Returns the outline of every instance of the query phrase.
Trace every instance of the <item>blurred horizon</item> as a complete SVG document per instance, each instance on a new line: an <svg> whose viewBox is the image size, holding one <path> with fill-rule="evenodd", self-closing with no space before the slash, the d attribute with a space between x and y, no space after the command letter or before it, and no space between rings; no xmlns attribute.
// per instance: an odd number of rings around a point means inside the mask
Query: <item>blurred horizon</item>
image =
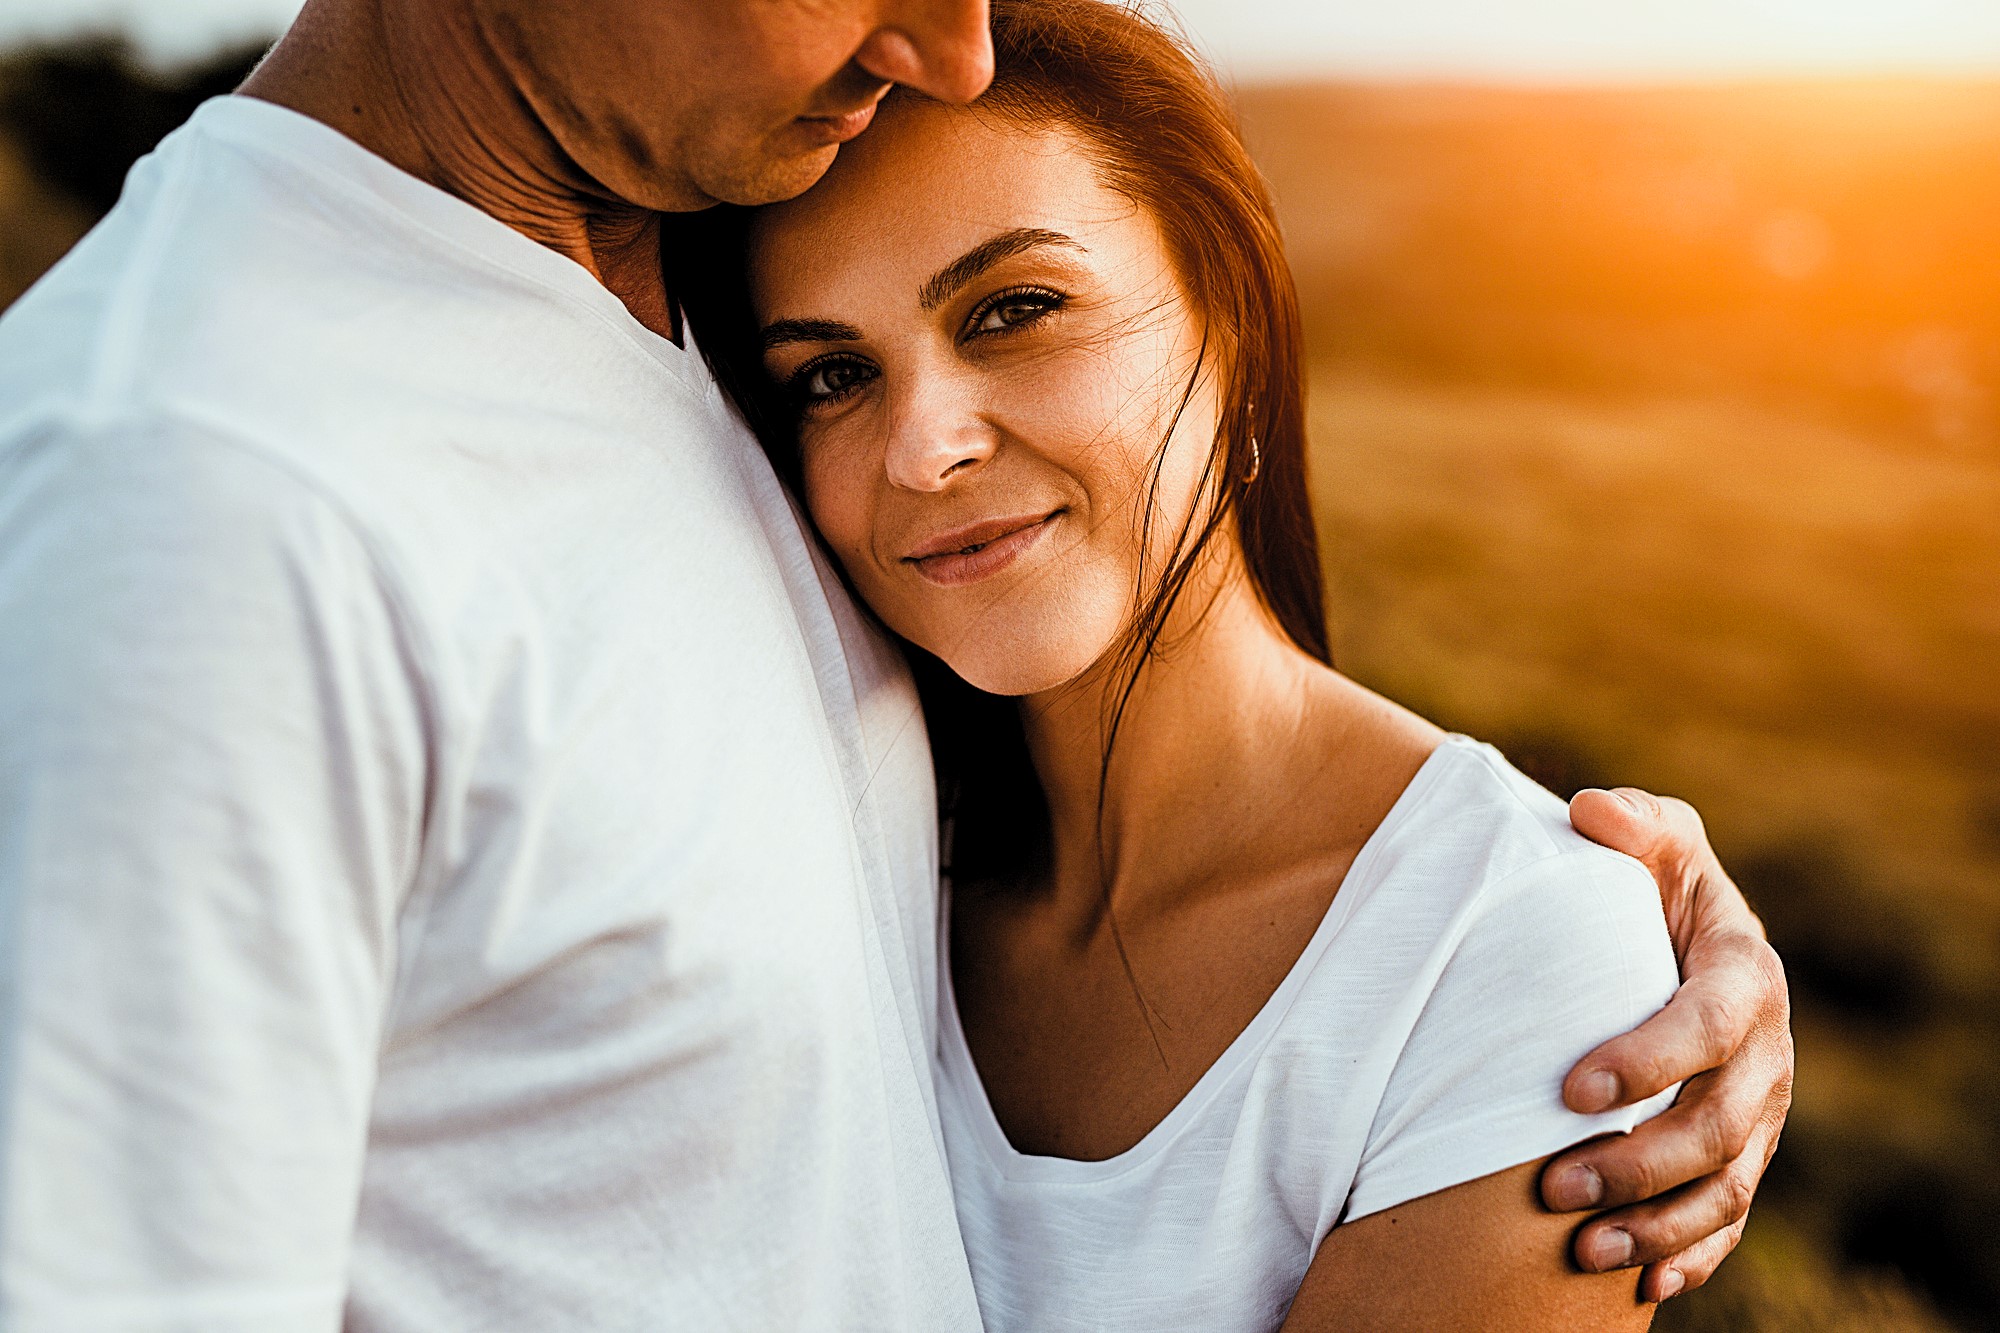
<svg viewBox="0 0 2000 1333"><path fill-rule="evenodd" d="M1354 0L1151 0L1172 12L1228 77L1248 83L1308 79L1576 86L1753 81L1819 76L2000 75L2000 7L1983 0L1630 0L1615 6L1576 0L1405 0L1393 6ZM92 31L125 33L148 61L170 65L283 30L300 8L301 0L0 0L0 46L68 40Z"/></svg>
<svg viewBox="0 0 2000 1333"><path fill-rule="evenodd" d="M1449 726L1490 740L1554 790L1627 782L1691 799L1785 955L1797 1008L1799 1099L1742 1249L1708 1288L1663 1308L1659 1333L2000 1333L2000 568L2000 4L1990 5L1992 73L1803 72L1589 83L1344 71L1308 78L1234 68L1246 141L1272 185L1307 320L1313 481L1338 662L1346 672ZM125 167L204 98L233 85L269 35L266 29L176 55L169 72L104 38L0 53L0 310L115 200ZM1257 6L1189 0L1188 26L1215 43L1204 16ZM1958 0L1908 0L1916 17L1972 14ZM1508 13L1582 14L1572 0L1535 0ZM1883 5L1826 0L1814 12L1868 16ZM0 48L25 3L0 0ZM1429 0L1413 13L1457 13L1471 0ZM1798 0L1767 0L1756 12L1797 17Z"/></svg>

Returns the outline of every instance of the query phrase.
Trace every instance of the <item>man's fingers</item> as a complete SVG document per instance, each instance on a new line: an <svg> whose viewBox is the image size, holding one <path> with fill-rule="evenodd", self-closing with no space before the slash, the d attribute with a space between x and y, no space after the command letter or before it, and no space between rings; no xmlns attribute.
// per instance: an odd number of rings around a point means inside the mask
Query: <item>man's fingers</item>
<svg viewBox="0 0 2000 1333"><path fill-rule="evenodd" d="M1746 1223L1739 1221L1677 1255L1646 1267L1640 1281L1640 1299L1657 1304L1703 1285L1741 1240Z"/></svg>
<svg viewBox="0 0 2000 1333"><path fill-rule="evenodd" d="M1627 1134L1602 1137L1557 1156L1544 1170L1541 1181L1544 1204L1557 1212L1621 1206L1644 1200L1722 1170L1750 1148L1769 1111L1769 1096L1760 1079L1734 1065L1689 1083L1674 1106Z"/></svg>
<svg viewBox="0 0 2000 1333"><path fill-rule="evenodd" d="M1666 1200L1660 1218L1647 1220L1642 1206L1596 1219L1625 1230L1634 1238L1634 1252L1643 1260L1651 1250L1669 1248L1677 1238L1676 1231L1699 1230L1704 1221L1728 1217L1728 1224L1702 1238L1690 1241L1678 1252L1648 1262L1640 1283L1642 1299L1658 1302L1703 1285L1742 1238L1754 1192L1777 1147L1789 1102L1789 1089L1782 1089L1770 1102L1744 1152L1719 1175L1687 1186ZM1628 1225L1620 1223L1620 1218L1634 1218ZM1655 1219L1660 1230L1650 1228Z"/></svg>
<svg viewBox="0 0 2000 1333"><path fill-rule="evenodd" d="M1706 836L1698 813L1684 801L1659 797L1635 788L1589 789L1578 793L1570 802L1571 825L1592 840L1642 861L1661 879L1666 871L1682 866L1697 850L1707 850Z"/></svg>
<svg viewBox="0 0 2000 1333"><path fill-rule="evenodd" d="M1569 814L1573 827L1593 841L1645 861L1662 837L1662 819L1658 799L1636 789L1611 790L1592 788L1580 791L1569 801Z"/></svg>
<svg viewBox="0 0 2000 1333"><path fill-rule="evenodd" d="M1582 1059L1567 1076L1563 1089L1564 1101L1574 1112L1590 1114L1639 1101L1722 1064L1739 1048L1763 1015L1767 987L1751 947L1758 942L1745 938L1741 948L1714 950L1705 961L1704 970L1691 975L1664 1009L1636 1029L1605 1042Z"/></svg>
<svg viewBox="0 0 2000 1333"><path fill-rule="evenodd" d="M1669 1005L1640 1028L1605 1043L1578 1062L1564 1083L1564 1100L1575 1111L1591 1113L1644 1099L1680 1081L1685 1084L1675 1107L1624 1137L1605 1138L1559 1156L1542 1175L1544 1202L1557 1211L1612 1207L1580 1228L1572 1246L1577 1263L1590 1272L1646 1264L1639 1288L1643 1300L1661 1301L1703 1284L1734 1247L1789 1107L1792 1058L1784 968L1764 938L1763 926L1713 856L1698 816L1687 804L1631 789L1580 792L1570 805L1572 823L1583 835L1644 862L1656 880L1685 982Z"/></svg>
<svg viewBox="0 0 2000 1333"><path fill-rule="evenodd" d="M1579 1230L1575 1244L1576 1262L1587 1271L1596 1272L1666 1260L1735 1225L1748 1215L1761 1159L1761 1148L1731 1163L1728 1167L1661 1196L1596 1217Z"/></svg>

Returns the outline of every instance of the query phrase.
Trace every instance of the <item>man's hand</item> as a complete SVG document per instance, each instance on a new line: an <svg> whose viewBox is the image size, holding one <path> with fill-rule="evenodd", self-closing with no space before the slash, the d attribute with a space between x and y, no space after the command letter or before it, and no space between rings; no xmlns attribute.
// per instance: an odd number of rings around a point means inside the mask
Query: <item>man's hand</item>
<svg viewBox="0 0 2000 1333"><path fill-rule="evenodd" d="M1687 803L1623 789L1581 791L1569 805L1573 827L1595 841L1643 861L1658 882L1684 982L1668 1006L1644 1025L1593 1050L1567 1075L1563 1097L1572 1110L1589 1114L1640 1100L1683 1081L1676 1104L1629 1135L1603 1138L1554 1158L1541 1176L1544 1202L1556 1212L1613 1209L1578 1229L1572 1252L1580 1268L1593 1272L1642 1264L1641 1299L1661 1301L1702 1284L1739 1241L1753 1196L1776 1146L1791 1098L1794 1059L1785 975L1758 919L1712 853L1698 815Z"/></svg>

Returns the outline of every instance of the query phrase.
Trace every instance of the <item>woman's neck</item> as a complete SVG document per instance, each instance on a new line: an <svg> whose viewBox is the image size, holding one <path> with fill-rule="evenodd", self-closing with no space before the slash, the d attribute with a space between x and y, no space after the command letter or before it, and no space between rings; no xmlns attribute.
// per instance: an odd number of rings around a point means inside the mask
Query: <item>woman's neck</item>
<svg viewBox="0 0 2000 1333"><path fill-rule="evenodd" d="M1293 645L1258 598L1239 567L1204 599L1191 588L1160 638L1164 648L1145 663L1120 719L1108 769L1103 761L1106 732L1124 686L1124 673L1109 667L1022 703L1029 750L1049 803L1054 844L1055 907L1074 906L1079 931L1092 930L1110 900L1126 922L1164 906L1187 887L1216 883L1218 869L1241 870L1243 853L1260 827L1291 816L1271 808L1270 792L1299 789L1301 756L1322 767L1333 759L1323 742L1339 696L1318 687L1333 673Z"/></svg>

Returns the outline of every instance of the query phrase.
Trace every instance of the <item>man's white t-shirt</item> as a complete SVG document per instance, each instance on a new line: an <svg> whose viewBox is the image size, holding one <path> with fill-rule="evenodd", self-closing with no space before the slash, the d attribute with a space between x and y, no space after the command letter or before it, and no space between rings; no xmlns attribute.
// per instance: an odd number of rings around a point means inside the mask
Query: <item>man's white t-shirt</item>
<svg viewBox="0 0 2000 1333"><path fill-rule="evenodd" d="M1675 1091L1603 1115L1575 1115L1561 1101L1564 1075L1597 1044L1647 1019L1669 1000L1679 980L1656 886L1644 867L1573 832L1562 802L1514 770L1492 748L1455 736L1435 751L1357 857L1312 939L1266 1005L1182 1101L1135 1147L1103 1162L1020 1154L1009 1143L978 1080L947 984L941 997L940 1103L962 1222L988 1333L1155 1333L1163 1329L1264 1333L1279 1328L1319 1244L1336 1225L1548 1155L1600 1133L1626 1131L1667 1106Z"/></svg>
<svg viewBox="0 0 2000 1333"><path fill-rule="evenodd" d="M899 658L866 628L808 542L777 480L694 354L651 334L581 268L289 110L236 96L212 102L135 171L114 213L0 322L0 1324L13 1333L85 1329L204 1333L862 1329L973 1330L979 1322L952 1206L927 1062L935 1028L935 826L926 736Z"/></svg>

